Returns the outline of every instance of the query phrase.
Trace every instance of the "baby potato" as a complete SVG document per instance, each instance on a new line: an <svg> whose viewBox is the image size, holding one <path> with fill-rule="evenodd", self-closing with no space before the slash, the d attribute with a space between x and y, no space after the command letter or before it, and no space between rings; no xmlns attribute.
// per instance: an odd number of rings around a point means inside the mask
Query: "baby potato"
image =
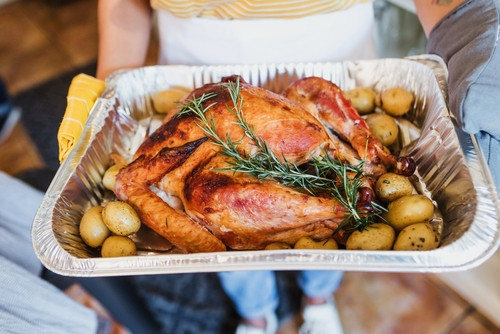
<svg viewBox="0 0 500 334"><path fill-rule="evenodd" d="M176 107L179 102L189 91L187 88L181 87L172 87L172 88L160 91L153 95L153 105L155 110L159 113L165 114L169 113L172 109Z"/></svg>
<svg viewBox="0 0 500 334"><path fill-rule="evenodd" d="M386 203L391 202L403 196L407 195L411 195L413 191L413 187L409 179L405 176L389 172L382 175L376 181L374 189L378 199Z"/></svg>
<svg viewBox="0 0 500 334"><path fill-rule="evenodd" d="M387 221L396 231L400 231L407 226L417 223L429 221L434 216L434 207L432 201L427 198L426 196L417 194L403 196L389 203L387 208L388 212L384 213L383 216Z"/></svg>
<svg viewBox="0 0 500 334"><path fill-rule="evenodd" d="M347 240L346 245L346 249L351 250L388 250L392 249L396 235L394 229L390 225L383 223L375 223L370 225L365 229L361 230L357 230L350 234Z"/></svg>
<svg viewBox="0 0 500 334"><path fill-rule="evenodd" d="M274 250L287 249L291 249L291 247L289 244L282 242L274 242L267 245L266 244L265 250Z"/></svg>
<svg viewBox="0 0 500 334"><path fill-rule="evenodd" d="M393 248L395 250L429 250L437 248L439 244L439 238L435 231L430 223L418 223L407 226L399 233Z"/></svg>
<svg viewBox="0 0 500 334"><path fill-rule="evenodd" d="M357 87L346 92L347 96L356 110L357 110L359 114L366 114L374 111L376 104L377 93L373 89L369 87Z"/></svg>
<svg viewBox="0 0 500 334"><path fill-rule="evenodd" d="M112 233L121 236L127 236L134 233L138 231L141 225L141 222L139 217L135 210L128 204L124 202L118 201L112 201L107 203L102 212L103 221Z"/></svg>
<svg viewBox="0 0 500 334"><path fill-rule="evenodd" d="M104 174L102 182L105 188L114 192L115 186L116 177L121 168L122 168L126 165L123 164L114 164L107 169Z"/></svg>
<svg viewBox="0 0 500 334"><path fill-rule="evenodd" d="M388 114L392 116L401 116L409 111L414 101L414 95L409 91L403 88L399 87L395 87L386 90L381 93L380 97L380 101L382 109Z"/></svg>
<svg viewBox="0 0 500 334"><path fill-rule="evenodd" d="M384 113L371 113L366 116L365 120L368 126L376 137L383 145L388 146L392 145L396 141L398 137L399 132L399 128L394 118Z"/></svg>
<svg viewBox="0 0 500 334"><path fill-rule="evenodd" d="M338 245L336 241L335 240L330 238L318 240L314 240L314 239L308 236L304 236L299 239L295 244L293 248L296 249L338 249Z"/></svg>
<svg viewBox="0 0 500 334"><path fill-rule="evenodd" d="M101 257L112 257L131 256L136 254L137 249L135 244L130 238L123 236L109 236L104 242L101 249Z"/></svg>
<svg viewBox="0 0 500 334"><path fill-rule="evenodd" d="M95 248L101 246L106 238L110 235L110 231L104 223L103 221L102 214L101 215L103 208L100 206L93 206L84 213L80 222L79 229L79 233L85 244L91 247Z"/></svg>

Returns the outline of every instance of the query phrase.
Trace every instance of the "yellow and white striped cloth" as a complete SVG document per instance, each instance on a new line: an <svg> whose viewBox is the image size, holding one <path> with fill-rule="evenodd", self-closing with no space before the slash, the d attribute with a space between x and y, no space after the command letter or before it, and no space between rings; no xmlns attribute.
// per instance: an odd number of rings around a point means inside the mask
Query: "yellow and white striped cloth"
<svg viewBox="0 0 500 334"><path fill-rule="evenodd" d="M81 136L90 112L95 102L104 90L105 86L104 81L95 78L89 75L81 73L73 78L68 91L67 98L67 107L58 131L59 159L61 163L63 162Z"/></svg>
<svg viewBox="0 0 500 334"><path fill-rule="evenodd" d="M150 0L151 6L155 9L167 10L176 16L182 18L191 18L196 17L226 19L241 19L274 18L291 19L332 12L350 8L359 3L365 3L372 2L372 0L218 0L214 1L204 0L186 1L188 0Z"/></svg>

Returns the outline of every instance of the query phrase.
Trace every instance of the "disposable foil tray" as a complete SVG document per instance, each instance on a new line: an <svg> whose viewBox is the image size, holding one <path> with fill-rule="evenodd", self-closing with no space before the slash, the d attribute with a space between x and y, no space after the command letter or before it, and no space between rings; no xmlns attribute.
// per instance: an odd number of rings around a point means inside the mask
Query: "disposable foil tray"
<svg viewBox="0 0 500 334"><path fill-rule="evenodd" d="M447 70L440 58L423 55L402 59L390 59L320 63L225 66L155 66L116 72L107 81L105 91L95 104L80 140L59 169L47 192L35 217L32 229L32 238L35 252L45 266L56 273L69 276L111 276L145 274L269 269L274 270L297 270L320 269L355 271L432 272L458 271L477 266L494 253L499 244L499 201L488 169L475 138L462 132L456 127L445 102ZM291 81L308 76L319 76L334 82L344 89L360 86L372 86L377 92L398 85L416 93L415 106L405 123L400 123L403 130L403 150L417 162L416 189L433 200L442 218L442 241L439 248L427 251L289 250L244 251L185 254L170 251L159 238L145 232L148 242L138 242L138 255L128 257L102 258L97 251L85 245L79 235L78 224L85 210L104 201L109 194L101 184L102 176L111 162L111 153L130 157L155 124L152 97L154 93L175 86L194 88L232 74L239 74L249 83L280 93Z"/></svg>

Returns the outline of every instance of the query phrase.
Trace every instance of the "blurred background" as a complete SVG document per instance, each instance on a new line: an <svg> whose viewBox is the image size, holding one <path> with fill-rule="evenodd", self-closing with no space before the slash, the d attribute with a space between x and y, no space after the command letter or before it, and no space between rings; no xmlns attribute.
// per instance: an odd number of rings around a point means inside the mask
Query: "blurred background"
<svg viewBox="0 0 500 334"><path fill-rule="evenodd" d="M58 169L56 135L58 126L65 108L65 97L72 77L81 72L94 75L97 50L97 35L96 0L0 0L0 77L4 82L19 115L19 120L6 131L0 132L0 171L29 178L31 170L47 171L48 175ZM373 273L356 272L346 273L344 284L335 295L346 333L500 333L500 274L500 260L498 254L480 267L462 273L440 274ZM380 57L404 57L410 55L425 54L426 39L414 11L412 0L376 0L374 4L377 23L375 34ZM156 41L153 35L147 64L154 64L156 53ZM282 333L288 333L285 325Z"/></svg>

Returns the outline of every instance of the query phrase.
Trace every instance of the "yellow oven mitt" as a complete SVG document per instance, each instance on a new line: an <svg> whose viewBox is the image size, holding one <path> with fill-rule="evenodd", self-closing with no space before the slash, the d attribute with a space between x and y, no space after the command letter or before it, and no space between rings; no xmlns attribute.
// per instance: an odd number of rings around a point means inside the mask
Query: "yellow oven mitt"
<svg viewBox="0 0 500 334"><path fill-rule="evenodd" d="M105 82L83 73L74 77L71 81L67 96L67 107L58 131L59 157L59 161L62 163L70 152L82 134L83 130L90 112L95 102L105 88Z"/></svg>

